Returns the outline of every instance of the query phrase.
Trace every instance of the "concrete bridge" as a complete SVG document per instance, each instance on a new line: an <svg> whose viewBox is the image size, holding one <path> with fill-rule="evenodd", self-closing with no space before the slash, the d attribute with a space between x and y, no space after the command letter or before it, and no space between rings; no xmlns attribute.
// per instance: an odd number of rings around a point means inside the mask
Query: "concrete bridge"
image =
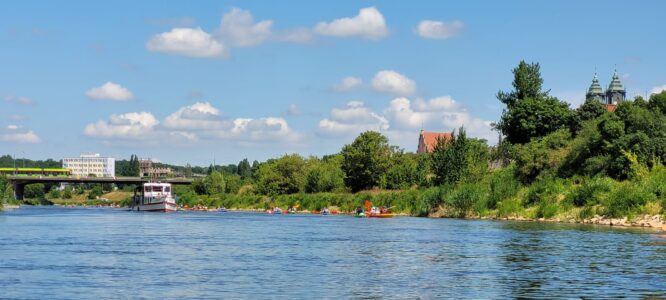
<svg viewBox="0 0 666 300"><path fill-rule="evenodd" d="M191 184L193 180L188 178L173 178L154 180L149 179L151 178L131 177L112 177L114 178L94 177L60 176L8 176L7 179L12 185L16 199L22 201L26 185L37 183L93 183L134 184L138 185L152 181L170 183L174 185L187 185Z"/></svg>

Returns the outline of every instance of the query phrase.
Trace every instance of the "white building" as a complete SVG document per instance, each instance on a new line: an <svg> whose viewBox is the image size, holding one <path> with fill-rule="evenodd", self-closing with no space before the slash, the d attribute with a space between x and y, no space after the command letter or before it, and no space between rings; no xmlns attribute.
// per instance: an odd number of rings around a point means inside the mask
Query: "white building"
<svg viewBox="0 0 666 300"><path fill-rule="evenodd" d="M84 177L92 176L97 177L115 177L115 158L107 157L102 157L97 153L84 153L76 158L63 158L62 163L62 167L72 170L72 175Z"/></svg>

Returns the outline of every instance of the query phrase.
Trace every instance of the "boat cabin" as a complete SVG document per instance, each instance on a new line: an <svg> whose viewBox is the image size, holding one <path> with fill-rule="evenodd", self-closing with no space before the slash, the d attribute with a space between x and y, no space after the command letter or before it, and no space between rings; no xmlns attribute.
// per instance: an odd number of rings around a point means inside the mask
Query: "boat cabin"
<svg viewBox="0 0 666 300"><path fill-rule="evenodd" d="M164 202L166 198L171 198L172 190L171 184L167 183L146 183L141 186L136 188L134 192L134 199L135 205L144 205L149 204L160 203Z"/></svg>

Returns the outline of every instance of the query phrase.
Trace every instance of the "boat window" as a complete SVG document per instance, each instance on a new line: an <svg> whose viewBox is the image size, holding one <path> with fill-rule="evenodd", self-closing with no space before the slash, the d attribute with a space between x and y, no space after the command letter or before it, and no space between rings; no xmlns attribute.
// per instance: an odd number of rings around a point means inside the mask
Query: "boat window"
<svg viewBox="0 0 666 300"><path fill-rule="evenodd" d="M150 192L152 191L152 187L150 186L145 186L144 188L144 192Z"/></svg>
<svg viewBox="0 0 666 300"><path fill-rule="evenodd" d="M167 186L167 188L166 186L164 191L168 193L169 192L171 192L171 187Z"/></svg>
<svg viewBox="0 0 666 300"><path fill-rule="evenodd" d="M153 188L153 192L162 192L162 186L154 186Z"/></svg>

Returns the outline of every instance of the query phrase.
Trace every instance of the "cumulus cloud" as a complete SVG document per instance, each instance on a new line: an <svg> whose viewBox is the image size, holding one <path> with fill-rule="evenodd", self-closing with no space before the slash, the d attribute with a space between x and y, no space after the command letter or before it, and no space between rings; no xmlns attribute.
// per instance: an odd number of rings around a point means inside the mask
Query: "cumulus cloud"
<svg viewBox="0 0 666 300"><path fill-rule="evenodd" d="M344 92L348 91L353 90L360 87L362 84L362 79L357 77L349 76L344 78L343 78L340 83L335 84L330 88L334 91L339 92Z"/></svg>
<svg viewBox="0 0 666 300"><path fill-rule="evenodd" d="M435 131L449 131L464 126L469 134L474 137L484 138L491 141L496 137L492 131L491 122L474 117L449 96L442 96L425 101L421 99L413 101L403 97L392 100L389 106L384 112L385 116L391 123L393 129L397 131L414 131L423 128Z"/></svg>
<svg viewBox="0 0 666 300"><path fill-rule="evenodd" d="M207 102L204 103L198 102L190 106L183 107L170 115L164 120L163 125L168 128L172 129L189 130L208 130L219 129L223 127L222 121L220 118L220 111Z"/></svg>
<svg viewBox="0 0 666 300"><path fill-rule="evenodd" d="M372 85L373 89L379 92L387 93L401 96L405 96L410 95L414 93L416 89L416 83L412 80L405 76L392 70L383 70L376 73L376 74L372 80Z"/></svg>
<svg viewBox="0 0 666 300"><path fill-rule="evenodd" d="M232 140L240 142L250 142L255 143L280 141L285 142L298 141L302 136L290 129L286 120L280 117L250 118L238 118L231 120L222 119L220 110L207 102L199 102L181 108L167 116L161 123L149 112L137 112L120 115L112 115L108 121L101 120L95 123L89 124L84 128L84 134L91 137L110 139L141 139L148 142L172 140L190 142L206 139L211 140Z"/></svg>
<svg viewBox="0 0 666 300"><path fill-rule="evenodd" d="M249 11L237 8L233 8L231 11L223 15L217 36L228 44L233 47L247 47L259 45L271 35L272 20L266 20L256 23L254 23L253 17Z"/></svg>
<svg viewBox="0 0 666 300"><path fill-rule="evenodd" d="M25 131L19 131L21 127L16 125L8 125L6 131L0 133L0 141L7 142L15 143L19 143L36 144L41 142L40 137L31 130Z"/></svg>
<svg viewBox="0 0 666 300"><path fill-rule="evenodd" d="M319 123L317 129L317 133L324 136L347 136L357 134L361 132L369 130L380 131L384 131L389 129L389 123L387 119L380 115L374 112L362 102L354 101L347 103L346 107L338 108L332 108L329 118L322 119Z"/></svg>
<svg viewBox="0 0 666 300"><path fill-rule="evenodd" d="M8 103L18 104L23 105L29 105L34 103L34 102L31 98L27 97L19 96L13 96L9 95L4 97L4 101Z"/></svg>
<svg viewBox="0 0 666 300"><path fill-rule="evenodd" d="M663 92L661 91L666 91L666 83L665 85L654 87L655 88L651 89L650 94L657 94Z"/></svg>
<svg viewBox="0 0 666 300"><path fill-rule="evenodd" d="M133 112L119 115L112 115L108 121L99 120L99 122L88 124L85 128L83 133L88 136L98 138L138 139L147 136L160 123L150 112Z"/></svg>
<svg viewBox="0 0 666 300"><path fill-rule="evenodd" d="M454 37L460 34L460 33L464 27L464 23L460 21L444 22L440 21L428 20L423 20L416 27L415 31L420 37L430 39L446 39Z"/></svg>
<svg viewBox="0 0 666 300"><path fill-rule="evenodd" d="M327 36L344 37L352 37L376 40L380 39L388 35L388 29L383 15L374 7L368 7L360 10L358 15L353 17L337 19L330 22L321 22L316 25L314 31L318 34Z"/></svg>
<svg viewBox="0 0 666 300"><path fill-rule="evenodd" d="M223 57L227 55L226 48L223 43L213 38L213 36L199 28L175 28L170 31L155 35L147 42L146 47L149 51L194 57Z"/></svg>
<svg viewBox="0 0 666 300"><path fill-rule="evenodd" d="M118 84L111 82L105 82L102 86L89 89L85 94L88 98L96 100L128 101L134 97L131 91L124 87Z"/></svg>

